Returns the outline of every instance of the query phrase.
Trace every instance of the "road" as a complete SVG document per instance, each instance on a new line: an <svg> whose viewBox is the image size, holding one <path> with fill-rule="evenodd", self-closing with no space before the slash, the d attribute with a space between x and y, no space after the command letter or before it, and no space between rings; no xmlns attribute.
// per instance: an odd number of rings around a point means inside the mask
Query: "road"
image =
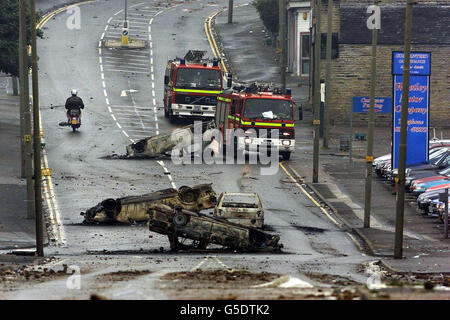
<svg viewBox="0 0 450 320"><path fill-rule="evenodd" d="M212 57L211 48L204 31L204 19L222 8L223 3L218 4L214 1L173 2L169 4L155 1L129 0L130 36L150 41L149 49L127 51L102 48L100 40L120 36L123 0L93 2L81 5L81 29L71 29L67 27L68 12L60 13L45 24L45 39L39 40L41 111L46 144L46 159L53 172L51 182L46 180L46 201L52 245L46 248L46 255L57 258L48 266L55 267L65 265L81 267L81 290L67 289L66 278L56 279L35 283L23 283L13 290L2 295L6 298L37 298L41 299L86 298L93 292L109 298L165 299L177 297L177 289L160 279L167 273L200 269L205 270L244 270L254 273L266 272L300 278L316 288L326 288L336 284L328 275L335 275L356 283L365 283L369 275L360 270L360 264L374 259L360 252L347 229L334 222L306 196L281 168L273 175L260 175L261 165L176 165L169 161L104 159L108 155L125 153L125 145L140 138L167 132L174 128L163 115L162 105L164 68L168 58L183 56L188 49L207 50ZM119 226L83 225L80 213L106 198L141 194L166 188L212 182L216 192L231 191L247 191L259 193L263 203L267 227L280 235L284 248L281 254L239 254L230 252L208 253L170 253L168 238L151 232L143 225ZM77 133L66 127L59 127L58 123L65 120L64 103L72 88L77 88L86 105L80 129ZM301 161L302 154L298 151L290 161ZM201 293L189 292L194 298ZM114 275L120 275L120 281L115 281ZM140 275L132 270L145 270ZM221 294L210 290L213 297Z"/></svg>

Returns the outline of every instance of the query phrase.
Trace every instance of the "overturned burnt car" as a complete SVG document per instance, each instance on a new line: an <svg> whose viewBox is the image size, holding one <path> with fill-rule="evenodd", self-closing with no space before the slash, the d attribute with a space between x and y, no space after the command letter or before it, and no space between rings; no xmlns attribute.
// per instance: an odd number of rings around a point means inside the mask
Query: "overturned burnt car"
<svg viewBox="0 0 450 320"><path fill-rule="evenodd" d="M194 137L194 132L197 125L199 130L203 133L208 130L213 129L214 125L213 121L208 122L203 122L200 124L194 124L179 128L176 129L166 134L163 134L141 139L131 144L126 147L126 158L155 158L168 156L177 145L183 142L188 145L191 146L182 151L184 152L193 153L198 150L203 150L207 144L206 140L196 144Z"/></svg>
<svg viewBox="0 0 450 320"><path fill-rule="evenodd" d="M127 223L147 221L149 217L147 212L151 205L157 203L166 205L172 208L179 206L188 210L196 212L205 209L214 208L217 200L216 194L212 188L211 184L203 184L190 187L184 186L179 188L178 190L171 188L137 196L131 196L115 199L111 198L104 200L95 206L80 214L84 216L84 223L110 223L114 222Z"/></svg>
<svg viewBox="0 0 450 320"><path fill-rule="evenodd" d="M224 219L215 217L210 217L199 213L186 210L179 206L172 208L166 205L158 203L154 203L150 205L148 212L149 216L148 225L150 231L160 233L168 236L171 248L175 251L188 248L205 249L211 244L218 245L234 250L241 251L280 251L283 245L279 243L280 237L255 228L233 223ZM183 241L187 239L194 241L191 246L186 246Z"/></svg>

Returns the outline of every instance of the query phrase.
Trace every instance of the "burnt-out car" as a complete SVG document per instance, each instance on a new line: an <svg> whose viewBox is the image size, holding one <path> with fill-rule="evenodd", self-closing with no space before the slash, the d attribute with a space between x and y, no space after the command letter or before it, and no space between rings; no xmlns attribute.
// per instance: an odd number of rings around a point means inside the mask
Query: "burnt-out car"
<svg viewBox="0 0 450 320"><path fill-rule="evenodd" d="M182 186L178 190L171 188L137 196L131 196L115 199L111 198L104 200L95 206L80 214L84 216L84 223L110 223L114 222L127 223L145 221L149 220L147 212L151 204L158 203L165 204L172 208L179 207L192 211L197 212L201 210L214 208L217 201L216 193L212 188L212 184L202 184L191 187Z"/></svg>
<svg viewBox="0 0 450 320"><path fill-rule="evenodd" d="M264 224L264 213L260 199L257 193L241 193L223 192L219 197L214 212L215 217L226 219L228 221L247 226L262 228Z"/></svg>
<svg viewBox="0 0 450 320"><path fill-rule="evenodd" d="M258 229L233 223L224 219L212 217L177 207L175 209L163 204L153 203L148 210L149 215L148 226L150 231L160 233L168 236L171 248L175 251L188 248L205 249L211 244L242 252L269 251L279 251L283 245L279 243L280 237ZM190 246L186 246L183 241L187 239L193 241Z"/></svg>

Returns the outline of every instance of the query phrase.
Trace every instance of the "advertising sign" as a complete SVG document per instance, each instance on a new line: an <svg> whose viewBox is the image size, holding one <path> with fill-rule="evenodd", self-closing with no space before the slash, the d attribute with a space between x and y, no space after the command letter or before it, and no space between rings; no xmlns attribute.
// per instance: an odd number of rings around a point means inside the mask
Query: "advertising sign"
<svg viewBox="0 0 450 320"><path fill-rule="evenodd" d="M410 57L410 80L408 108L407 131L407 149L406 166L421 163L428 161L429 144L429 111L430 91L431 53L427 52L411 52ZM392 52L393 93L393 113L392 156L392 168L398 168L398 153L400 136L401 114L401 100L403 79L404 52Z"/></svg>
<svg viewBox="0 0 450 320"><path fill-rule="evenodd" d="M374 110L375 114L387 114L392 113L392 99L389 97L376 97L375 99ZM353 97L353 112L358 113L368 113L370 109L370 97Z"/></svg>
<svg viewBox="0 0 450 320"><path fill-rule="evenodd" d="M427 52L411 52L410 57L410 75L416 75L429 76L431 71L431 53ZM392 75L403 75L404 54L403 52L393 52L392 71Z"/></svg>
<svg viewBox="0 0 450 320"><path fill-rule="evenodd" d="M429 76L410 76L410 87L408 111L407 140L407 151L406 166L428 161L428 144L429 138L428 134L429 114ZM393 105L394 109L393 116L393 168L398 168L398 150L400 137L401 105L401 101L403 77L399 75L394 75L394 94Z"/></svg>

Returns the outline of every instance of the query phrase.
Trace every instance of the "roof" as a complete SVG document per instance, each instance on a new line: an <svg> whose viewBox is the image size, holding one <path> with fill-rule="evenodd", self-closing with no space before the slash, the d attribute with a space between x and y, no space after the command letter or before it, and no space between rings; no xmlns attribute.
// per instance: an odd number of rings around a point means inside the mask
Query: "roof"
<svg viewBox="0 0 450 320"><path fill-rule="evenodd" d="M238 96L244 98L250 98L273 99L288 100L292 100L292 97L287 96L278 94L275 94L271 92L248 93L244 92L230 92L228 93L223 93L220 95L229 95Z"/></svg>
<svg viewBox="0 0 450 320"><path fill-rule="evenodd" d="M203 63L198 63L190 62L186 61L184 65L181 65L179 60L170 62L176 65L181 68L191 68L208 69L212 69L221 70L220 65L216 66L212 66L211 64L207 64L205 67Z"/></svg>

